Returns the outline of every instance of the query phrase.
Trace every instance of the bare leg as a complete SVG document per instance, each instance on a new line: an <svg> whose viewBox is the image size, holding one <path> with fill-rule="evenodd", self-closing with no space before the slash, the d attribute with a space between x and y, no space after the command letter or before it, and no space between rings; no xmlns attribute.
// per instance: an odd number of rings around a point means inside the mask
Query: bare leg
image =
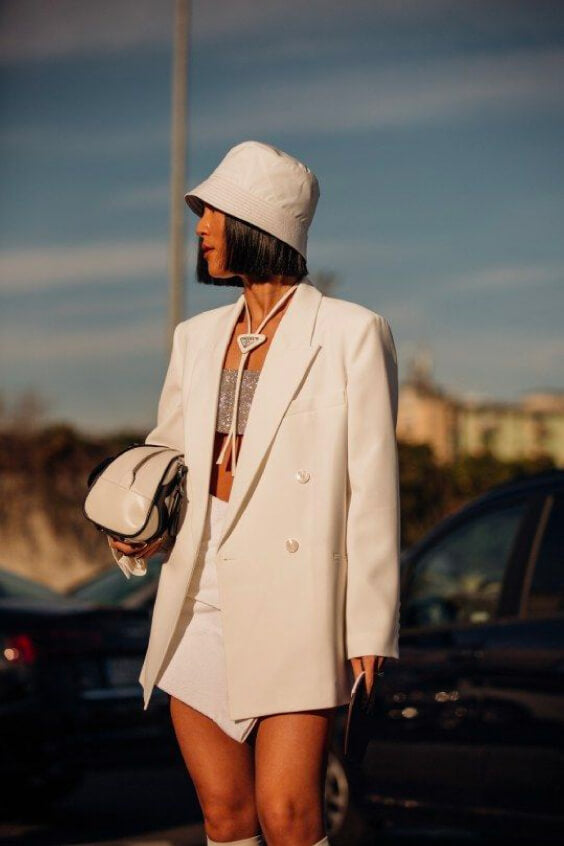
<svg viewBox="0 0 564 846"><path fill-rule="evenodd" d="M204 818L206 834L210 839L223 843L251 838L259 833L260 827L255 804L254 791L254 751L251 744L239 742L230 737L210 718L171 695L170 704L171 716L178 744L196 791Z"/></svg>
<svg viewBox="0 0 564 846"><path fill-rule="evenodd" d="M256 801L259 820L268 846L309 846L327 843L323 817L324 805L324 792L329 742L337 709L322 709L318 710L271 715L260 718L257 729L255 755L256 775Z"/></svg>

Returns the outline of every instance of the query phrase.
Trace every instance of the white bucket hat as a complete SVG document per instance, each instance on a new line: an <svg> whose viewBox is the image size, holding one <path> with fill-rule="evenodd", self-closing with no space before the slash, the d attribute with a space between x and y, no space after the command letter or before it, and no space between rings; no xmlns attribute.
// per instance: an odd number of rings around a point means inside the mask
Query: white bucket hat
<svg viewBox="0 0 564 846"><path fill-rule="evenodd" d="M308 167L295 158L273 146L259 141L249 140L241 143L230 149L218 166L207 179L185 194L185 201L198 216L203 215L203 201L226 213L256 226L295 248L303 257L307 259L307 234L316 208L320 193L317 177Z"/></svg>

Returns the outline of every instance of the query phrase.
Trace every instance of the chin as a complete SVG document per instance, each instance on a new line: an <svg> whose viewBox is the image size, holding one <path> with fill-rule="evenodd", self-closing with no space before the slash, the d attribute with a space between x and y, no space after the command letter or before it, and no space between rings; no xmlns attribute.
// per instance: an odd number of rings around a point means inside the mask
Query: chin
<svg viewBox="0 0 564 846"><path fill-rule="evenodd" d="M217 267L214 261L208 262L204 257L200 248L197 255L196 278L197 282L209 285L220 286L243 287L242 280L237 276L227 275L223 268ZM218 276L213 275L218 272Z"/></svg>

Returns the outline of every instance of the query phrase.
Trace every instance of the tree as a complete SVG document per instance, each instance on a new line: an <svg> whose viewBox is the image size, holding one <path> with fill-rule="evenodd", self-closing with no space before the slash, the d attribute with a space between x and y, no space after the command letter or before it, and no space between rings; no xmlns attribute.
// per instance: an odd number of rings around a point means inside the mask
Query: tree
<svg viewBox="0 0 564 846"><path fill-rule="evenodd" d="M24 389L9 403L4 395L0 395L0 430L21 434L29 434L38 430L44 425L47 411L52 404L37 388L29 387Z"/></svg>

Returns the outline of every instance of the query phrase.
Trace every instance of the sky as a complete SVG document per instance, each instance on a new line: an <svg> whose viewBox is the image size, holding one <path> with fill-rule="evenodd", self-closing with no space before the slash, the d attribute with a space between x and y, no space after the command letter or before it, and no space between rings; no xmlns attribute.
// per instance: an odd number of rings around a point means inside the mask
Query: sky
<svg viewBox="0 0 564 846"><path fill-rule="evenodd" d="M330 294L366 306L389 320L398 352L400 381L407 378L409 361L419 349L431 356L435 381L458 396L515 401L531 390L563 390L564 220L564 5L554 2L511 0L313 0L299 4L290 0L192 0L189 69L186 191L206 177L234 144L251 138L273 144L306 163L317 175L322 192L308 237L308 272L333 272L338 282ZM48 404L48 418L100 433L119 427L152 428L169 354L167 334L171 45L173 10L172 0L6 0L0 3L0 280L0 391L10 403L24 390L36 389ZM187 265L186 317L236 300L241 289L204 287L194 280L197 217L185 206Z"/></svg>

